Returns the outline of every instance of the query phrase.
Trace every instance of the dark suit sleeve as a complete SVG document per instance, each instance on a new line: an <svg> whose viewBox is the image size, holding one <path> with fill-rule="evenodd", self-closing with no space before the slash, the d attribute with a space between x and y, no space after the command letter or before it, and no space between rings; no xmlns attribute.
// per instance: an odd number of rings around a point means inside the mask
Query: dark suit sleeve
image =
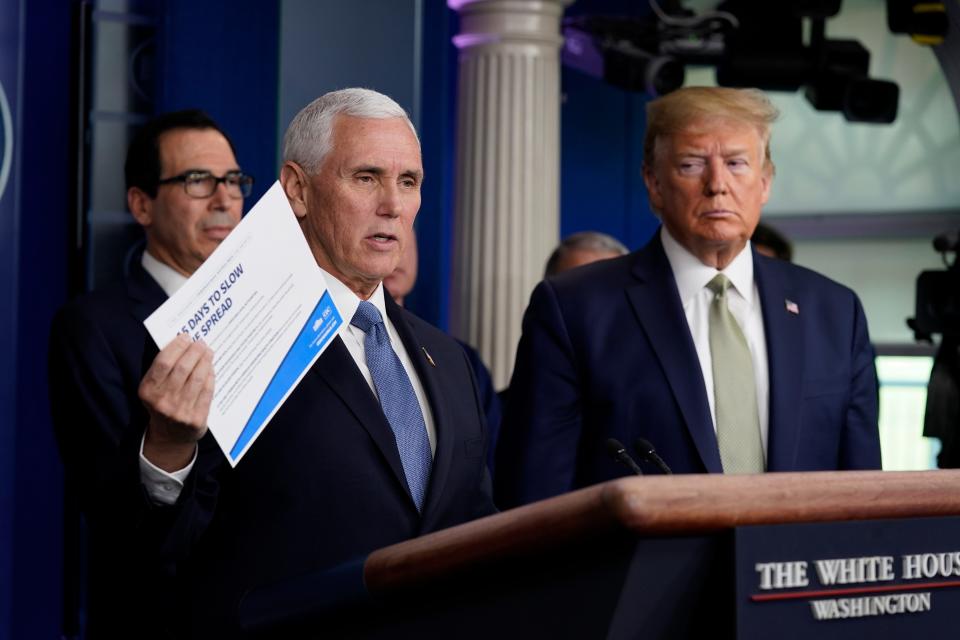
<svg viewBox="0 0 960 640"><path fill-rule="evenodd" d="M477 363L486 370L477 353L477 362L475 363L468 349L473 350L468 345L461 344L464 357L466 361L478 423L481 427L486 447L494 446L492 442L485 406L486 399L485 388L478 377L475 367ZM492 478L488 464L484 463L482 467L479 490L474 493L472 512L468 518L470 520L491 515L497 512L493 500ZM492 390L492 382L487 374L487 382ZM489 455L482 458L486 461Z"/></svg>
<svg viewBox="0 0 960 640"><path fill-rule="evenodd" d="M125 375L119 358L99 324L86 313L66 311L57 314L52 326L49 351L49 380L51 407L58 442L71 488L77 492L84 511L95 518L121 507L132 520L139 520L150 508L150 503L136 480L138 476L137 456L147 414L131 399L131 383Z"/></svg>
<svg viewBox="0 0 960 640"><path fill-rule="evenodd" d="M582 426L582 409L575 353L555 290L549 281L544 281L535 289L524 317L522 333L498 442L494 480L496 505L502 509L539 500L569 491L574 485L578 449Z"/></svg>
<svg viewBox="0 0 960 640"><path fill-rule="evenodd" d="M458 340L458 342L466 353L474 378L485 418L487 429L486 439L488 451L487 458L488 468L493 472L495 451L502 416L501 401L496 391L489 371L476 350L468 344Z"/></svg>
<svg viewBox="0 0 960 640"><path fill-rule="evenodd" d="M49 349L49 381L52 416L68 484L86 515L95 545L110 549L119 570L126 564L141 567L143 576L154 570L170 575L209 520L216 491L208 443L201 446L201 453L176 506L154 505L140 481L139 450L147 419L146 411L137 395L140 378L156 351L147 341L146 333L137 326L119 326L107 309L102 314L83 307L69 307L54 318Z"/></svg>
<svg viewBox="0 0 960 640"><path fill-rule="evenodd" d="M854 295L853 332L853 343L851 347L851 384L845 424L842 437L840 455L840 470L881 469L881 455L878 428L878 386L875 365L875 352L868 336L866 319L860 302Z"/></svg>

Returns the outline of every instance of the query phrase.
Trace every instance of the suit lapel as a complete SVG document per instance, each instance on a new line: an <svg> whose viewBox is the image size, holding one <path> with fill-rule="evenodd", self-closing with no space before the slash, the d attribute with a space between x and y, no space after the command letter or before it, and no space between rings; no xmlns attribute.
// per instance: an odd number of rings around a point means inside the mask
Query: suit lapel
<svg viewBox="0 0 960 640"><path fill-rule="evenodd" d="M453 438L449 431L451 427L448 409L440 389L438 376L443 374L443 366L451 364L434 360L432 364L428 361L424 345L405 316L402 309L387 296L385 297L387 313L398 333L414 366L426 393L433 417L437 440L435 453L423 512L422 529L429 529L432 517L438 513L436 506L440 503L453 457ZM435 354L430 354L431 360Z"/></svg>
<svg viewBox="0 0 960 640"><path fill-rule="evenodd" d="M654 238L638 255L632 270L639 282L628 287L626 293L657 357L680 409L687 428L703 463L709 472L722 472L722 466L699 361L680 301L674 277L657 232Z"/></svg>
<svg viewBox="0 0 960 640"><path fill-rule="evenodd" d="M167 300L167 296L156 280L144 269L141 262L143 249L130 252L126 263L124 284L129 302L129 310L132 315L140 324ZM141 374L146 374L159 352L158 346L143 326L142 334L143 338L142 356L140 366Z"/></svg>
<svg viewBox="0 0 960 640"><path fill-rule="evenodd" d="M315 365L312 371L320 376L353 414L362 427L367 431L408 496L410 495L393 432L376 397L359 371L353 358L339 336L334 339ZM411 507L413 502L410 496Z"/></svg>
<svg viewBox="0 0 960 640"><path fill-rule="evenodd" d="M142 322L167 300L167 296L155 279L146 272L141 263L142 251L138 251L131 254L127 267L127 276L125 280L126 291L131 303L131 311L138 320Z"/></svg>
<svg viewBox="0 0 960 640"><path fill-rule="evenodd" d="M768 356L770 400L768 431L768 470L794 469L800 421L801 382L804 363L804 345L800 314L804 305L779 272L777 263L754 252L754 272L760 296ZM786 308L791 302L796 313Z"/></svg>

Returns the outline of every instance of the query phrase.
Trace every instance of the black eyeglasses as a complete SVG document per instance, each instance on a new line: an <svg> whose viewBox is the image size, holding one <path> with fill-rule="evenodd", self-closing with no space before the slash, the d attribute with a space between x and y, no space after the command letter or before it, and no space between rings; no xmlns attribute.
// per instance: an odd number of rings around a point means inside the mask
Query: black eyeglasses
<svg viewBox="0 0 960 640"><path fill-rule="evenodd" d="M242 198L250 195L254 179L253 177L238 171L229 172L220 178L207 171L189 171L182 174L159 180L157 185L161 185L182 182L185 193L189 196L195 198L206 198L212 196L220 183L225 183L228 195L233 198Z"/></svg>

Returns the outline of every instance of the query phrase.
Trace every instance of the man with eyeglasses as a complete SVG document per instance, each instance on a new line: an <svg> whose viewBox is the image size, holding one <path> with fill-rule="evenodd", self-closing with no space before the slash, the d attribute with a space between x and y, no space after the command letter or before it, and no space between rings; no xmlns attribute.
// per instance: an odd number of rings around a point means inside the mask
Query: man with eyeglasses
<svg viewBox="0 0 960 640"><path fill-rule="evenodd" d="M172 600L168 564L179 550L166 548L157 535L175 516L176 495L183 486L199 446L190 441L187 459L170 459L168 442L185 438L169 416L169 407L192 401L187 390L199 380L177 377L180 371L198 368L201 373L212 369L212 357L202 345L188 347L177 341L159 354L141 322L179 288L240 221L245 197L250 194L253 178L241 172L232 143L216 123L202 111L188 110L161 115L140 128L128 150L125 167L128 208L145 233L145 248L133 256L119 285L82 296L66 305L53 321L49 356L50 398L55 428L69 488L77 495L89 529L88 582L88 637L149 637L162 634L163 625L151 625L157 602Z"/></svg>

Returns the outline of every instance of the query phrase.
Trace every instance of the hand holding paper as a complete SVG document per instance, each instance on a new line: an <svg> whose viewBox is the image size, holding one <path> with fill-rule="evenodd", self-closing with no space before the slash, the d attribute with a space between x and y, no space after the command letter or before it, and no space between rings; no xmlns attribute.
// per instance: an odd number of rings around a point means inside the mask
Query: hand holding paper
<svg viewBox="0 0 960 640"><path fill-rule="evenodd" d="M208 426L232 466L237 463L342 326L342 320L326 289L326 284L279 183L275 184L185 284L144 322L157 344L165 347L141 388L141 396L161 422L156 427L151 423L151 436L161 436L165 444L196 442ZM189 339L206 343L209 347L196 343L184 348Z"/></svg>
<svg viewBox="0 0 960 640"><path fill-rule="evenodd" d="M213 352L204 342L191 342L184 334L180 334L158 354L141 383L138 393L150 416L144 442L144 455L153 464L167 471L172 471L185 467L193 456L195 444L207 432L207 422L214 390Z"/></svg>

